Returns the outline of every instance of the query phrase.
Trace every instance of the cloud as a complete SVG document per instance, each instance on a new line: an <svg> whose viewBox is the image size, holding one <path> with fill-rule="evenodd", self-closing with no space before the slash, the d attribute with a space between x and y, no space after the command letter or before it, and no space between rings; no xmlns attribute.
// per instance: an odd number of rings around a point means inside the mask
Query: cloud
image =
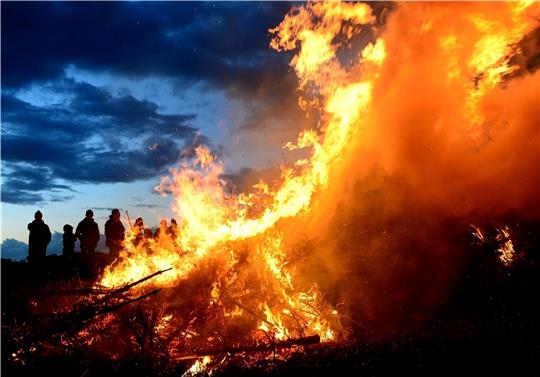
<svg viewBox="0 0 540 377"><path fill-rule="evenodd" d="M139 208L147 208L151 209L156 208L165 208L167 207L163 205L151 204L137 204L133 206Z"/></svg>
<svg viewBox="0 0 540 377"><path fill-rule="evenodd" d="M111 212L111 211L116 208L110 207L92 207L91 209L94 211L104 211ZM82 208L82 210L87 210L87 208Z"/></svg>
<svg viewBox="0 0 540 377"><path fill-rule="evenodd" d="M76 196L72 195L52 195L49 201L54 202L63 202L68 201L74 198Z"/></svg>
<svg viewBox="0 0 540 377"><path fill-rule="evenodd" d="M138 133L155 133L163 135L175 135L181 137L185 134L192 134L195 130L185 124L195 119L195 114L158 114L158 104L144 100L139 100L129 94L115 97L104 88L98 88L87 83L73 83L72 90L75 94L70 106L74 114L80 113L85 114L88 118L95 117L99 118L101 122L100 127L109 124L115 131L129 134Z"/></svg>
<svg viewBox="0 0 540 377"><path fill-rule="evenodd" d="M1 201L4 203L21 204L25 205L29 205L46 202L43 195L39 193L24 191L15 191L10 188L8 184L4 183L2 187Z"/></svg>
<svg viewBox="0 0 540 377"><path fill-rule="evenodd" d="M51 170L47 168L41 168L25 163L14 163L3 161L1 196L2 202L8 203L29 204L44 203L48 200L55 201L63 201L67 200L72 196L64 194L66 191L75 192L69 185L60 183L55 179ZM6 152L3 145L2 155ZM4 139L1 143L4 144ZM57 193L64 193L60 195Z"/></svg>
<svg viewBox="0 0 540 377"><path fill-rule="evenodd" d="M41 3L30 6L14 3L2 3L3 21L2 25L3 85L12 88L23 87L33 82L49 80L61 76L64 68L70 63L92 71L106 71L138 77L158 76L190 78L194 80L205 80L213 84L225 87L245 82L245 75L255 76L264 68L279 67L278 61L282 62L281 70L287 70L287 62L277 54L269 53L267 30L278 23L291 4L287 3L251 3L247 6L239 3L174 3Z"/></svg>
<svg viewBox="0 0 540 377"><path fill-rule="evenodd" d="M113 80L118 77L135 82L140 79L155 78L166 80L181 90L195 83L218 91L249 106L240 106L238 111L246 115L234 125L237 133L247 132L252 140L274 134L270 144L277 146L291 139L288 135L304 126L303 116L294 99L294 76L289 67L287 55L270 50L268 29L278 24L292 3L217 3L37 3L30 6L14 3L2 3L3 20L2 27L2 160L12 168L3 172L2 196L12 203L30 204L48 200L59 201L70 197L61 191L76 183L95 183L131 182L163 174L180 156L189 158L195 146L202 144L210 145L217 155L222 156L228 152L192 126L199 118L193 113L161 113L159 104L153 99L142 100L127 90L119 92L68 77L67 68L72 67L94 74L104 73ZM20 170L30 165L47 173L46 177L20 177ZM263 153L256 144L252 153Z"/></svg>
<svg viewBox="0 0 540 377"><path fill-rule="evenodd" d="M221 175L220 178L227 182L228 186L226 187L232 192L248 192L253 191L255 185L261 181L270 182L277 180L280 176L280 170L279 166L274 166L267 169L253 169L248 167L244 167L235 172Z"/></svg>
<svg viewBox="0 0 540 377"><path fill-rule="evenodd" d="M199 134L198 130L188 125L196 116L192 114L160 114L156 103L140 100L127 93L114 97L107 89L69 80L60 80L46 84L60 93L68 92L71 100L60 104L39 106L22 100L13 94L2 93L2 159L4 163L2 192L3 202L30 204L46 200L42 192L69 190L72 183L91 183L128 182L153 177L166 171L169 166L177 161L182 150L198 143L211 143L208 139ZM65 195L53 195L49 200L60 201L70 197Z"/></svg>

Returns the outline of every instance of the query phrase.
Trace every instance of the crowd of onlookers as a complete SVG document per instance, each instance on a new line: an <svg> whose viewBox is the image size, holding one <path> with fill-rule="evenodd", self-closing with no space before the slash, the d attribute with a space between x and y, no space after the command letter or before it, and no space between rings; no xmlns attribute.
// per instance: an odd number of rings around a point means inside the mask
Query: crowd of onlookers
<svg viewBox="0 0 540 377"><path fill-rule="evenodd" d="M68 258L73 257L77 240L79 240L81 256L88 259L92 259L94 257L97 245L100 237L99 228L93 217L93 211L90 209L86 211L85 217L78 224L73 233L73 226L66 224L63 228L63 255ZM51 240L51 233L49 227L43 220L43 214L39 211L37 211L32 222L28 224L29 236L28 263L37 263L45 258L47 247ZM170 227L165 219L160 220L160 225L155 232L145 226L142 218L138 217L132 227L133 237L131 241L135 247L152 238L158 239L162 235L166 235L172 237L176 237L178 233L178 229L176 221L172 218ZM124 246L125 234L125 228L120 219L121 215L119 209L113 209L108 219L105 224L105 229L106 245L111 256L117 256Z"/></svg>

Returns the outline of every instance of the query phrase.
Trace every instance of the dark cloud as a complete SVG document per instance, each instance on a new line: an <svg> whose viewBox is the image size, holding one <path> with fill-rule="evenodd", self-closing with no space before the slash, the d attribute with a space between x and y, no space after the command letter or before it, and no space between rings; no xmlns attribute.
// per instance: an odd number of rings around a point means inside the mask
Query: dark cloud
<svg viewBox="0 0 540 377"><path fill-rule="evenodd" d="M157 104L144 100L139 100L128 94L117 97L112 96L106 89L96 87L86 83L73 84L72 92L75 96L71 103L71 108L74 114L81 113L89 117L100 117L102 121L101 127L108 122L114 128L115 132L138 133L152 132L159 134L174 134L179 135L193 133L194 129L185 125L188 122L193 120L195 116L191 114L185 115L176 114L172 115L159 114Z"/></svg>
<svg viewBox="0 0 540 377"><path fill-rule="evenodd" d="M70 80L61 80L55 87L58 91L69 90L71 100L62 105L48 106L35 106L5 92L2 96L2 159L7 167L2 171L3 179L2 192L4 201L14 203L31 203L44 201L43 192L70 190L70 183L87 183L128 182L153 177L166 171L167 167L178 160L182 149L191 148L195 142L210 144L208 139L198 134L198 130L187 125L196 116L189 114L160 114L156 103L138 100L129 94L114 96L105 89L82 83L76 83ZM60 201L70 197L56 194L49 198L54 201ZM59 180L69 184L58 184ZM12 195L15 191L21 195Z"/></svg>
<svg viewBox="0 0 540 377"><path fill-rule="evenodd" d="M21 163L12 163L4 161L2 171L2 186L1 190L2 198L2 202L8 203L29 204L44 203L48 200L53 201L64 201L71 197L71 195L66 195L65 192L75 192L69 185L59 183L54 177L52 170L46 167L40 168L29 164ZM5 152L3 147L2 153Z"/></svg>
<svg viewBox="0 0 540 377"><path fill-rule="evenodd" d="M280 168L277 166L266 169L253 169L248 167L244 167L235 172L221 175L220 178L227 182L227 189L232 192L248 192L253 191L254 186L263 179L267 182L272 182L280 177Z"/></svg>
<svg viewBox="0 0 540 377"><path fill-rule="evenodd" d="M74 198L74 195L52 195L49 199L49 201L54 202L63 202L68 201Z"/></svg>
<svg viewBox="0 0 540 377"><path fill-rule="evenodd" d="M33 163L50 172L53 179L62 179L73 182L89 183L128 182L152 177L165 170L171 164L177 161L185 144L170 140L162 139L151 145L144 144L141 148L128 147L124 150L111 150L104 145L102 149L97 152L97 148L85 148L82 142L76 143L70 149L61 144L54 144L54 140L47 140L7 135L2 138L2 159L12 164L16 169L4 172L4 185L12 189L18 188L12 183L19 182L19 167L26 163ZM25 185L36 190L42 190L44 179L36 176L36 179L27 179ZM53 185L57 188L66 188L69 186ZM53 187L49 183L47 187Z"/></svg>
<svg viewBox="0 0 540 377"><path fill-rule="evenodd" d="M94 122L89 119L83 120L79 116L68 109L58 106L38 107L17 98L13 95L2 92L2 133L8 132L15 134L51 137L60 138L86 137L91 135Z"/></svg>
<svg viewBox="0 0 540 377"><path fill-rule="evenodd" d="M254 78L262 71L287 71L287 61L279 55L269 51L267 29L278 24L283 15L291 7L291 3L230 3L226 2L210 3L174 2L156 3L117 3L97 2L67 3L61 2L24 4L2 2L2 76L4 85L10 87L22 87L30 83L59 77L66 66L72 64L85 69L118 73L122 75L180 77L202 80L226 87L246 82L246 77Z"/></svg>
<svg viewBox="0 0 540 377"><path fill-rule="evenodd" d="M227 152L189 125L195 120L195 114L161 114L158 105L150 100L140 100L127 91L115 95L106 88L75 81L65 76L66 68L73 67L93 73L108 73L133 80L151 77L165 78L181 89L197 81L207 87L222 89L229 95L250 103L246 123L237 125L239 130L254 130L266 128L280 118L270 114L286 114L289 121L281 123L286 127L299 123L300 113L296 110L282 110L294 91L294 76L289 67L287 56L270 50L268 29L277 25L293 3L235 3L224 2L212 3L165 2L161 3L55 2L33 3L2 2L2 41L1 45L2 93L2 161L11 167L2 171L2 200L13 203L32 203L50 200L60 201L69 198L63 191L69 191L71 184L127 182L154 177L162 173L180 157L191 158L195 145L208 144L218 156ZM20 91L35 88L31 96L37 96L36 101L26 102ZM61 98L53 104L44 97L50 92ZM21 174L31 165L35 176Z"/></svg>
<svg viewBox="0 0 540 377"><path fill-rule="evenodd" d="M76 151L74 147L67 146L56 144L53 140L40 138L33 136L16 136L8 134L4 134L2 138L2 160L10 162L20 162L46 164L52 162L61 163L73 160L76 156Z"/></svg>
<svg viewBox="0 0 540 377"><path fill-rule="evenodd" d="M48 87L60 94L72 99L64 105L44 106L35 106L7 93L2 93L2 110L3 132L25 135L29 134L55 138L61 141L63 137L68 144L74 137L83 138L98 134L104 135L106 139L110 139L110 135L131 137L135 135L152 134L168 135L182 138L197 132L194 128L186 125L195 119L195 114L159 114L158 105L148 101L137 99L130 94L114 96L106 89L96 87L87 83L77 83L72 80L65 79L47 83Z"/></svg>
<svg viewBox="0 0 540 377"><path fill-rule="evenodd" d="M111 211L116 208L110 207L92 207L91 209L94 211L104 211L111 212ZM88 209L86 208L82 208L82 210L86 211Z"/></svg>
<svg viewBox="0 0 540 377"><path fill-rule="evenodd" d="M3 182L2 187L2 194L1 201L4 203L11 203L16 204L31 205L45 202L43 195L39 193L24 191L15 191L10 188L8 189L9 186Z"/></svg>
<svg viewBox="0 0 540 377"><path fill-rule="evenodd" d="M133 206L137 208L151 208L149 209L156 208L166 208L166 206L154 204L137 204Z"/></svg>

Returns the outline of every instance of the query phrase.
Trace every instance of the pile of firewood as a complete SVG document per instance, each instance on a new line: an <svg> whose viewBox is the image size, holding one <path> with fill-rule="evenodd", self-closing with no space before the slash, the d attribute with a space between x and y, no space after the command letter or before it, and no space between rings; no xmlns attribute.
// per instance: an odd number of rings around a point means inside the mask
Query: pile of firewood
<svg viewBox="0 0 540 377"><path fill-rule="evenodd" d="M159 332L160 323L164 314L158 297L162 289L145 288L144 283L169 270L162 270L116 289L101 289L90 286L71 288L67 284L60 288L52 284L33 293L34 297L27 297L31 314L24 319L15 319L3 324L3 357L9 366L30 366L45 360L77 358L84 364L99 364L99 360L115 360L119 362L131 362L149 370L186 370L197 361L209 356L222 366L226 360L233 360L237 355L258 354L263 358L290 349L320 343L320 338L316 335L278 341L269 337L265 342L237 343L220 342L221 346L203 345L189 342L190 334L181 328L165 334Z"/></svg>

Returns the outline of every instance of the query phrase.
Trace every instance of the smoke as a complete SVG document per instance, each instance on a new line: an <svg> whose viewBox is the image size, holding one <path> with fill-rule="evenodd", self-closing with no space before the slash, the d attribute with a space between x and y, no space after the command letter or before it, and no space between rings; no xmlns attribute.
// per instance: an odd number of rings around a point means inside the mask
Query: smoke
<svg viewBox="0 0 540 377"><path fill-rule="evenodd" d="M243 167L234 175L241 176L248 173L247 169L255 169L260 171L260 176L272 181L274 176L265 174L261 171L277 166L281 163L286 163L281 146L286 142L294 139L302 129L313 127L317 120L314 116L309 116L297 105L298 97L296 90L297 81L293 73L286 67L280 70L279 75L261 72L256 82L251 83L252 89L244 93L239 91L235 95L238 101L233 100L229 109L235 127L228 136L227 144L229 146L225 161L227 166L238 166ZM251 186L241 187L242 191L249 190Z"/></svg>
<svg viewBox="0 0 540 377"><path fill-rule="evenodd" d="M367 111L355 124L357 131L338 164L332 170L329 187L317 197L311 212L300 221L307 226L288 231L291 239L309 238L309 255L303 268L303 276L317 281L334 304L342 303L360 331L384 332L421 323L444 305L457 281L463 278L460 272L470 253L465 237L470 223L485 223L509 214L532 220L540 218L540 72L535 69L540 46L534 43L538 29L538 5L531 6L521 18L516 15L517 4L400 3L377 36L386 46L386 57L379 70L375 71L359 62L347 69L351 77L360 77L373 83L372 100ZM489 60L490 55L498 55L499 39L508 52L499 59ZM511 62L520 62L521 68L513 67ZM479 56L486 57L487 62L478 60Z"/></svg>
<svg viewBox="0 0 540 377"><path fill-rule="evenodd" d="M512 210L538 214L539 204L538 192L540 172L537 168L540 156L538 152L540 115L539 109L538 74L529 75L499 84L481 98L474 115L479 115L485 120L477 125L465 110L468 95L476 89L471 84L472 78L465 73L457 80L448 80L450 59L467 62L468 56L451 56L438 45L452 29L458 43L469 44L477 42L459 22L435 23L427 35L416 35L406 30L413 30L421 17L414 17L415 8L407 6L395 13L388 23L385 39L389 56L375 87L370 122L374 131L373 147L382 167L391 174L402 174L413 190L415 200L422 204L439 206L449 214L464 216L476 212L481 215L490 216ZM450 18L461 10L454 5L440 8ZM453 52L459 55L475 45L457 49ZM420 14L424 16L428 12L420 7Z"/></svg>

